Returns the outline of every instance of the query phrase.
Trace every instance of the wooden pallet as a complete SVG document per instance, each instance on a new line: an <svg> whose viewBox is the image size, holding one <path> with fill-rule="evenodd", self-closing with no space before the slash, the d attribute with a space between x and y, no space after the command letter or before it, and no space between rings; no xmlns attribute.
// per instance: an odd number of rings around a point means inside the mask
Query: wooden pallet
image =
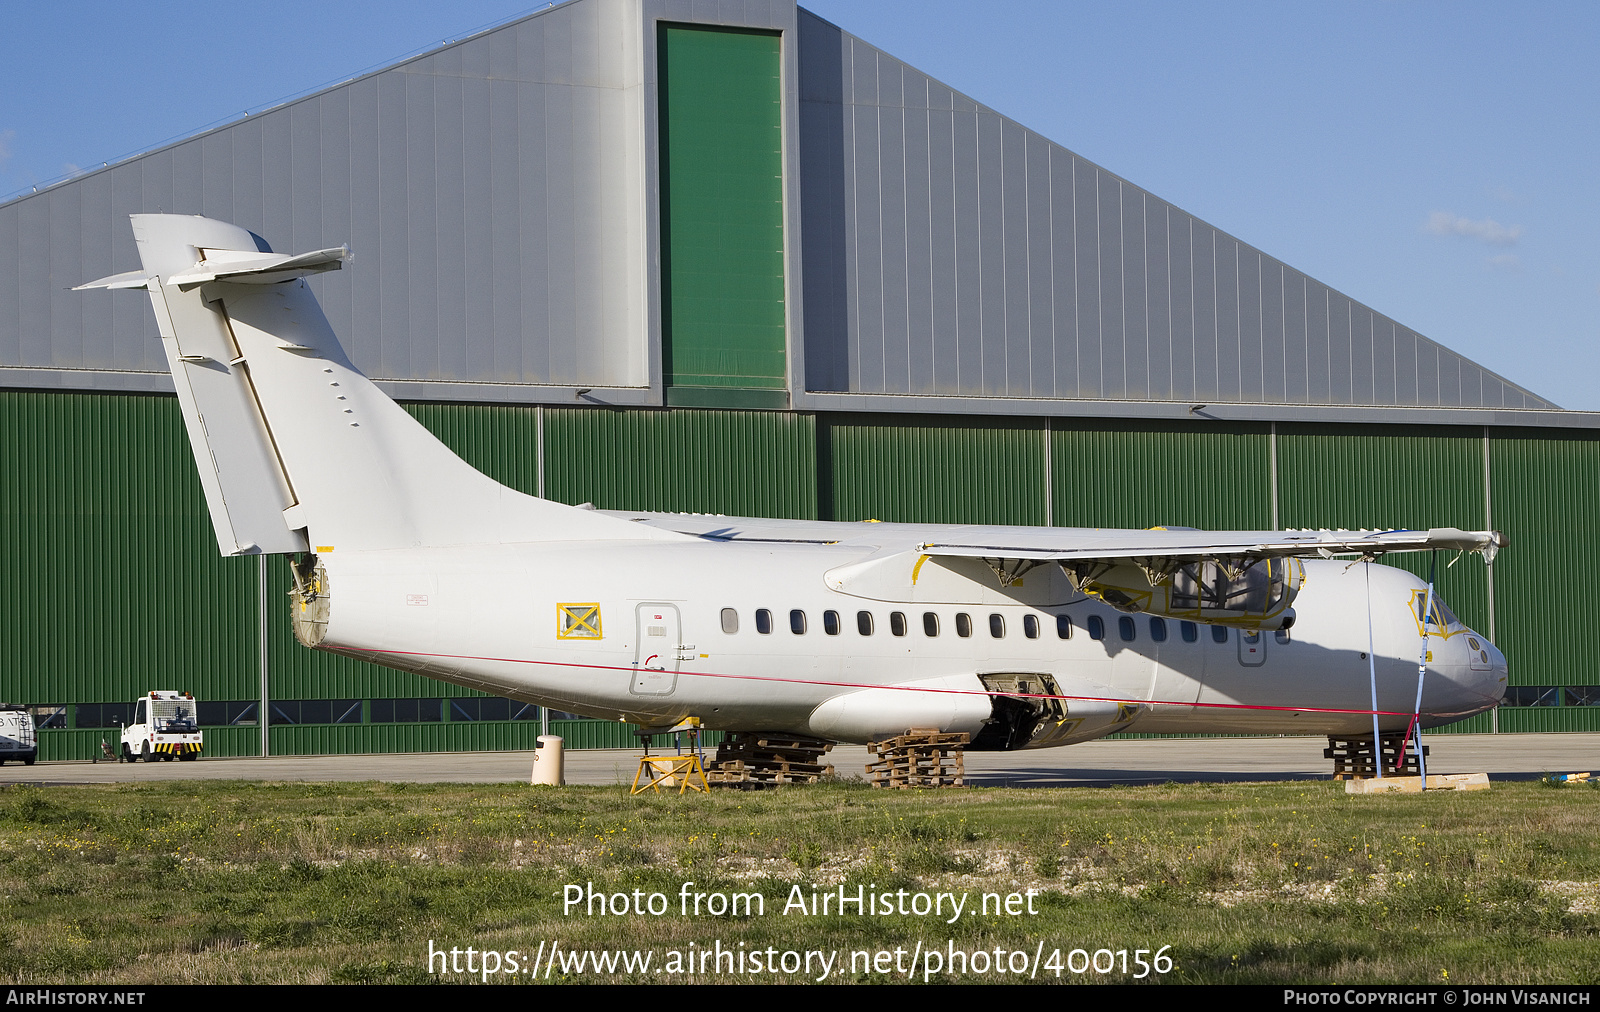
<svg viewBox="0 0 1600 1012"><path fill-rule="evenodd" d="M719 768L706 772L707 781L713 785L723 784L728 785L774 785L809 784L834 774L834 766L828 765L806 770L767 768L734 770Z"/></svg>
<svg viewBox="0 0 1600 1012"><path fill-rule="evenodd" d="M970 735L965 733L945 733L934 730L914 729L906 734L868 744L868 753L880 757L867 765L866 770L874 786L899 789L921 787L964 787L964 750L970 742Z"/></svg>
<svg viewBox="0 0 1600 1012"><path fill-rule="evenodd" d="M1376 777L1371 737L1342 739L1330 737L1323 756L1334 761L1334 780ZM1416 750L1406 739L1405 732L1395 732L1382 735L1381 743L1384 776L1417 776L1420 772ZM1402 743L1406 743L1404 767L1397 771L1395 767ZM1423 745L1423 756L1430 754L1430 746Z"/></svg>
<svg viewBox="0 0 1600 1012"><path fill-rule="evenodd" d="M750 732L732 732L718 747L716 757L706 764L707 781L715 785L756 786L806 784L834 774L834 767L818 761L833 747L833 743L799 736Z"/></svg>

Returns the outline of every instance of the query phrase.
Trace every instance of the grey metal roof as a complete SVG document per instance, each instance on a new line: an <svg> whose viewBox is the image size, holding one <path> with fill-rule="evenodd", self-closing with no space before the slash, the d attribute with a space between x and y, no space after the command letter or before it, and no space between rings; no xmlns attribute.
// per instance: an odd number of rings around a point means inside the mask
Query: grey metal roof
<svg viewBox="0 0 1600 1012"><path fill-rule="evenodd" d="M0 386L170 390L151 314L140 297L68 292L71 285L138 265L126 215L143 211L195 213L243 224L285 251L351 243L357 259L346 275L312 282L357 364L402 397L564 403L585 387L609 403L660 404L654 70L654 19L711 21L784 30L789 191L791 336L795 408L1164 415L1201 401L1268 416L1352 408L1429 408L1478 419L1484 409L1533 422L1554 405L1165 202L784 0L575 0L345 84L0 205Z"/></svg>
<svg viewBox="0 0 1600 1012"><path fill-rule="evenodd" d="M200 214L246 226L283 251L350 243L356 262L343 276L314 282L325 311L356 362L373 377L447 385L459 396L516 399L544 386L647 387L643 234L642 68L635 10L626 4L585 0L548 10L353 81L0 206L0 249L20 277L0 286L0 381L10 385L146 387L150 374L167 370L144 299L89 297L65 288L139 263L126 216L142 210Z"/></svg>
<svg viewBox="0 0 1600 1012"><path fill-rule="evenodd" d="M808 390L858 394L1317 405L1352 405L1552 409L1555 405L1248 245L807 12L801 12L800 128Z"/></svg>

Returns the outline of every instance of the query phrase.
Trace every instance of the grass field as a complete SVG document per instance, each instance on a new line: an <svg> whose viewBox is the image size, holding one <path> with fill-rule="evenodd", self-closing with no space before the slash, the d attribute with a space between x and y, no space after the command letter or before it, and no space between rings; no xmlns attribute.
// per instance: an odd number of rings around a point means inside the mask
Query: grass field
<svg viewBox="0 0 1600 1012"><path fill-rule="evenodd" d="M1600 969L1600 789L1498 783L1491 792L1347 797L1338 784L1205 785L1069 790L977 789L893 794L850 782L755 793L630 798L623 788L193 782L129 786L0 790L0 979L17 983L333 982L706 980L951 981L1132 981L1163 947L1171 969L1141 979L1189 982L1597 983ZM572 960L586 951L651 953L652 964L581 969ZM761 894L764 909L712 914L716 894ZM890 915L837 907L840 888L867 907L887 892ZM619 892L627 914L586 910L588 882L614 907ZM835 898L826 915L809 908L823 893ZM919 917L917 893L940 912ZM569 883L586 899L567 911ZM700 915L684 910L701 893ZM710 947L711 969L695 962Z"/></svg>

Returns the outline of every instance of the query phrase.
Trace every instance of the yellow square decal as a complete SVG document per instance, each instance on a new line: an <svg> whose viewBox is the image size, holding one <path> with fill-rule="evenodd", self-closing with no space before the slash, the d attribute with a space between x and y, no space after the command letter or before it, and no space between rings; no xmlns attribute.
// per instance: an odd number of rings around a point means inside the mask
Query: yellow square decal
<svg viewBox="0 0 1600 1012"><path fill-rule="evenodd" d="M597 640L602 638L600 605L596 603L566 603L557 605L557 639L586 639Z"/></svg>

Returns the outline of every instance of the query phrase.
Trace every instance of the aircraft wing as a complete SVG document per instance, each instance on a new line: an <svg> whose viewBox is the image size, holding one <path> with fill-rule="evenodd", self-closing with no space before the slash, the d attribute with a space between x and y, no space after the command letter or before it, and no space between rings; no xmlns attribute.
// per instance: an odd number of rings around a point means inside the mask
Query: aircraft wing
<svg viewBox="0 0 1600 1012"><path fill-rule="evenodd" d="M1376 531L1320 530L1253 532L1225 532L1165 529L1093 531L1041 528L1035 536L1017 537L1008 529L1007 536L979 542L957 541L929 541L920 546L923 553L932 556L1072 562L1159 559L1175 562L1233 557L1259 558L1324 557L1343 555L1377 556L1388 553L1437 549L1478 552L1489 562L1508 539L1499 531L1470 532L1454 528L1436 528L1423 531L1400 530Z"/></svg>
<svg viewBox="0 0 1600 1012"><path fill-rule="evenodd" d="M1391 552L1437 550L1475 552L1490 562L1507 540L1501 532L1437 528L1426 530L1356 530L1206 531L1183 528L1119 529L921 525L897 523L778 520L678 514L616 514L638 522L718 541L770 544L817 544L869 550L872 554L828 571L827 582L832 589L872 599L909 600L929 559L969 559L982 561L1003 588L1019 586L1024 575L1040 567L1058 564L1076 592L1099 598L1120 610L1254 629L1286 627L1294 621L1291 607L1305 574L1297 559L1348 556L1371 559Z"/></svg>
<svg viewBox="0 0 1600 1012"><path fill-rule="evenodd" d="M920 555L1014 560L1076 562L1163 559L1175 563L1226 558L1266 559L1299 557L1378 556L1392 552L1443 550L1476 552L1490 561L1508 541L1502 532L1436 528L1425 530L1332 530L1210 531L1187 528L1116 529L839 522L610 511L619 517L699 537L741 542L843 544L872 545L889 552L913 551Z"/></svg>
<svg viewBox="0 0 1600 1012"><path fill-rule="evenodd" d="M1370 559L1389 552L1439 549L1477 552L1489 562L1506 540L1498 531L1468 532L1451 527L1426 530L1221 532L1179 530L1042 532L1036 537L1000 537L968 542L924 542L918 549L924 557L980 558L1005 588L1036 567L1058 563L1078 592L1097 597L1118 610L1255 629L1286 628L1294 622L1292 604L1305 578L1300 558L1348 556Z"/></svg>

